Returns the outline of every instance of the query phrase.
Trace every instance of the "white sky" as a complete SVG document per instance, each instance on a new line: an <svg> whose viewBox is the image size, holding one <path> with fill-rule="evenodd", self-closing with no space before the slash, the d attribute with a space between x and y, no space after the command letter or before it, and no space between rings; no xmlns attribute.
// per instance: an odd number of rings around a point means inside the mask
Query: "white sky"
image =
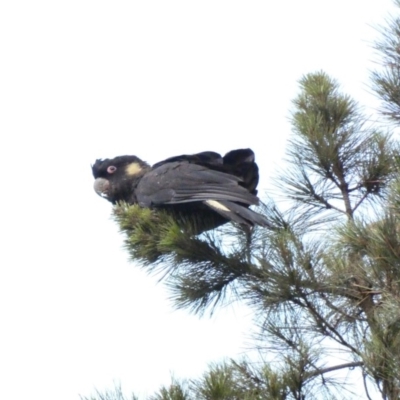
<svg viewBox="0 0 400 400"><path fill-rule="evenodd" d="M221 310L214 318L199 318L184 311L174 311L167 300L168 294L163 286L128 262L116 224L109 219L111 205L93 193L90 165L97 158L134 153L151 164L171 155L209 150L223 153L235 148L250 147L255 150L261 172L261 194L283 157L285 141L290 130L288 119L291 101L296 95L298 79L305 73L323 69L341 82L346 91L372 110L378 103L368 91L368 71L373 68L373 53L370 44L377 34L373 27L383 22L392 6L389 0L188 1L29 1L7 0L0 4L0 121L2 173L1 186L0 323L0 399L68 400L92 393L94 388L105 389L120 381L125 392L152 393L160 384L169 382L171 371L177 378L198 376L209 362L245 353L251 315L243 308Z"/></svg>

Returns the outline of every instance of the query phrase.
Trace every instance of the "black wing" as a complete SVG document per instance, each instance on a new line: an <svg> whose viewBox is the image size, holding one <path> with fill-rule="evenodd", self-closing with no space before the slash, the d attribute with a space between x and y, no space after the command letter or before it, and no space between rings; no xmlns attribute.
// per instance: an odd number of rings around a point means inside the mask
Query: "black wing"
<svg viewBox="0 0 400 400"><path fill-rule="evenodd" d="M187 162L202 165L212 164L211 165L223 164L223 159L220 154L215 152L209 151L204 152L198 153L191 155L181 155L168 158L157 163L152 166L153 169L157 168L164 164L174 162Z"/></svg>
<svg viewBox="0 0 400 400"><path fill-rule="evenodd" d="M145 207L192 202L201 202L225 200L239 203L247 205L258 204L258 198L250 193L247 189L240 185L241 179L236 176L200 165L186 162L170 162L161 165L146 174L141 180L136 190L137 199L140 205Z"/></svg>
<svg viewBox="0 0 400 400"><path fill-rule="evenodd" d="M198 203L201 207L205 207L212 210L227 220L231 220L241 224L253 226L254 225L271 226L265 217L249 209L248 205L254 205L259 203L258 197L250 193L245 187L241 186L241 178L224 172L200 165L183 162L164 163L146 174L141 180L136 190L137 201L142 207L181 205ZM216 226L223 223L219 222Z"/></svg>

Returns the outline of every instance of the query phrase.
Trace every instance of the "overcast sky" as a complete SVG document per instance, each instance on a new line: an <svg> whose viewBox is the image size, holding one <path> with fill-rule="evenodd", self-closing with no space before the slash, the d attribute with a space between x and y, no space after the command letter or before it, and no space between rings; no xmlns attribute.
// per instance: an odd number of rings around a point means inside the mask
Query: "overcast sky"
<svg viewBox="0 0 400 400"><path fill-rule="evenodd" d="M2 172L1 176L0 329L0 399L70 400L120 382L125 392L151 393L163 383L169 383L171 372L177 377L197 377L209 362L246 353L251 315L244 307L229 308L201 320L185 311L174 311L165 288L128 261L117 226L110 218L111 205L94 193L90 165L97 158L134 153L151 164L172 155L210 150L224 153L234 148L251 147L255 151L261 173L260 194L268 190L270 178L281 164L290 127L288 117L301 75L322 69L339 80L344 90L357 99L371 116L378 103L368 89L369 71L374 68L371 44L378 34L374 28L383 23L392 8L390 0L190 1L85 1L28 1L8 0L0 4L0 123Z"/></svg>

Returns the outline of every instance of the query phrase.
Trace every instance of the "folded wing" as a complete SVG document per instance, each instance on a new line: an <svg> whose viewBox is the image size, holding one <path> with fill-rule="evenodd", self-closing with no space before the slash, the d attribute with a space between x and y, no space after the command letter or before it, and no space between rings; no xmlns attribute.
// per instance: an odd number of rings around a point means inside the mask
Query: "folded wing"
<svg viewBox="0 0 400 400"><path fill-rule="evenodd" d="M159 164L142 178L136 190L137 197L139 204L144 207L158 207L168 205L200 202L213 210L228 220L232 220L242 224L252 225L256 224L265 226L269 225L264 217L247 208L251 205L256 205L260 202L257 197L244 187L242 178L219 170L211 165L205 166L188 162L176 161Z"/></svg>

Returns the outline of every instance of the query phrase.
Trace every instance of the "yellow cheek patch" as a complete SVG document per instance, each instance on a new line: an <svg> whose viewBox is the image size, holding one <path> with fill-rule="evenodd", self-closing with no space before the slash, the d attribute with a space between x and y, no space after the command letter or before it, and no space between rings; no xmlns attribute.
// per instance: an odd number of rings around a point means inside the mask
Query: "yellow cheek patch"
<svg viewBox="0 0 400 400"><path fill-rule="evenodd" d="M127 175L132 176L136 175L140 173L142 169L138 162L133 162L128 165L127 166L125 170L126 170Z"/></svg>
<svg viewBox="0 0 400 400"><path fill-rule="evenodd" d="M205 201L205 203L214 208L222 210L228 212L232 211L230 210L222 204L217 201L213 200L209 200Z"/></svg>

